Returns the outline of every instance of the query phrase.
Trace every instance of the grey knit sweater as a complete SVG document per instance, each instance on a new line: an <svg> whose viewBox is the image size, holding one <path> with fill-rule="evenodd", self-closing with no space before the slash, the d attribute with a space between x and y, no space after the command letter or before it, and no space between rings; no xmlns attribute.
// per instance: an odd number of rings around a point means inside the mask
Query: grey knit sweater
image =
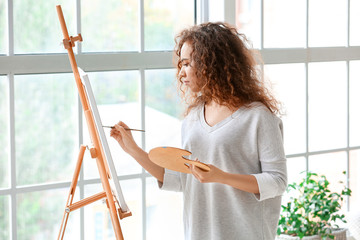
<svg viewBox="0 0 360 240"><path fill-rule="evenodd" d="M255 240L275 240L276 228L278 222L281 202L281 196L287 185L286 160L283 147L282 121L268 110L265 106L259 103L253 103L250 108L241 107L230 116L212 127L207 124L204 118L204 105L193 110L185 119L182 126L182 142L183 148L192 152L191 159L198 158L200 161L214 165L222 170L230 173L251 174L256 177L260 191L258 195L242 191L227 185L216 183L200 183L193 175L166 170L162 189L183 192L184 202L183 216L185 236L185 240L230 240L234 239Z"/></svg>

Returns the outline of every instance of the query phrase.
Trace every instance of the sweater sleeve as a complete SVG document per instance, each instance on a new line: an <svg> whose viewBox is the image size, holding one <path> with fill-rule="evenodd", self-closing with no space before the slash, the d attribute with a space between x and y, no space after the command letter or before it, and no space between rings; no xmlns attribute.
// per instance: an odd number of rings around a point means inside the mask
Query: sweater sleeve
<svg viewBox="0 0 360 240"><path fill-rule="evenodd" d="M178 172L167 169L165 169L164 177L163 182L162 184L159 184L160 189L164 190L180 192L182 191L182 188L180 178L180 173Z"/></svg>
<svg viewBox="0 0 360 240"><path fill-rule="evenodd" d="M260 201L281 195L285 190L287 186L287 172L286 159L283 144L283 127L281 119L280 119L268 111L264 116L260 116L257 132L258 152L261 168L261 173L254 174L258 184L260 194L255 195L259 201Z"/></svg>

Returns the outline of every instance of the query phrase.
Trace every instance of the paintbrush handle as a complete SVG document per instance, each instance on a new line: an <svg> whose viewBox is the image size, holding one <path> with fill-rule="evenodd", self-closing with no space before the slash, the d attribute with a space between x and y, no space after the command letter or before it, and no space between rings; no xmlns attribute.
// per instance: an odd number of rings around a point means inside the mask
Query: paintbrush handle
<svg viewBox="0 0 360 240"><path fill-rule="evenodd" d="M145 132L145 130L135 129L128 128L124 128L125 130L136 131ZM114 128L114 126L104 126L102 127L109 128Z"/></svg>

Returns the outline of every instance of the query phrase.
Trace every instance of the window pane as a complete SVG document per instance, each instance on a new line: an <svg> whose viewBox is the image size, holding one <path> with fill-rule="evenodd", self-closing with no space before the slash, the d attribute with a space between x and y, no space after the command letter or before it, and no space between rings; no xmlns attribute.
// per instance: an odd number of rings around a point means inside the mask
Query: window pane
<svg viewBox="0 0 360 240"><path fill-rule="evenodd" d="M360 26L360 0L350 0L350 45L360 45L360 30L359 32Z"/></svg>
<svg viewBox="0 0 360 240"><path fill-rule="evenodd" d="M0 54L5 54L6 48L7 27L6 25L7 21L6 16L7 16L6 11L7 11L6 0L0 0Z"/></svg>
<svg viewBox="0 0 360 240"><path fill-rule="evenodd" d="M314 47L337 46L345 46L347 43L347 1L339 0L309 0L309 46Z"/></svg>
<svg viewBox="0 0 360 240"><path fill-rule="evenodd" d="M309 171L314 172L320 175L325 175L329 182L329 188L333 191L340 192L344 188L344 184L346 184L346 175L343 174L343 171L346 171L347 167L347 159L346 152L337 152L335 153L330 153L326 154L314 155L309 157Z"/></svg>
<svg viewBox="0 0 360 240"><path fill-rule="evenodd" d="M138 71L124 71L120 72L92 72L88 73L93 93L97 103L97 106L103 126L112 126L120 121L124 122L132 128L140 129L141 125L140 108L138 99L139 97L139 89L138 85L139 81L139 75ZM110 137L110 129L104 128L105 133L110 150L116 169L118 175L123 175L140 173L141 169L136 161L123 151L119 145L114 139ZM98 178L99 175L96 161L86 161L85 170L85 178ZM91 143L85 117L83 115L83 121L84 143L86 144ZM141 138L143 133L139 132L133 132L133 135L140 147L141 145ZM91 155L86 153L86 159Z"/></svg>
<svg viewBox="0 0 360 240"><path fill-rule="evenodd" d="M62 189L58 190L50 190L37 192L18 194L17 197L17 221L17 239L56 239L59 233L62 219L68 195L68 189ZM80 239L80 211L75 211L70 213L65 233L64 239ZM74 201L75 203L79 198L76 190Z"/></svg>
<svg viewBox="0 0 360 240"><path fill-rule="evenodd" d="M264 0L264 48L276 48L299 47L305 47L306 43L306 1L302 0L291 1L285 0Z"/></svg>
<svg viewBox="0 0 360 240"><path fill-rule="evenodd" d="M8 91L7 78L4 76L0 76L0 132L0 144L2 151L0 155L0 188L5 188L9 187L9 180L8 182L9 176L9 136L8 134L9 130L9 126L8 122L9 114Z"/></svg>
<svg viewBox="0 0 360 240"><path fill-rule="evenodd" d="M347 141L347 83L346 62L324 62L322 63L310 63L309 66L309 147L310 151L314 151L321 150L346 147Z"/></svg>
<svg viewBox="0 0 360 240"><path fill-rule="evenodd" d="M349 187L352 191L352 194L350 198L350 209L351 211L355 210L360 211L360 204L359 206L360 198L360 173L359 175L360 169L360 150L353 150L355 151L350 151L349 174Z"/></svg>
<svg viewBox="0 0 360 240"><path fill-rule="evenodd" d="M10 198L7 196L0 196L0 239L10 239L10 217L9 212L10 208L9 203Z"/></svg>
<svg viewBox="0 0 360 240"><path fill-rule="evenodd" d="M306 171L306 161L305 157L298 157L294 158L288 158L287 161L287 169L288 183L290 184L295 182L298 183L301 181L304 176L303 172Z"/></svg>
<svg viewBox="0 0 360 240"><path fill-rule="evenodd" d="M246 0L236 0L236 26L240 31L246 35L248 39L252 42L254 48L260 48L261 44L261 13L260 9L261 9L260 0L254 0L250 1Z"/></svg>
<svg viewBox="0 0 360 240"><path fill-rule="evenodd" d="M360 61L351 61L350 64L350 84L349 88L350 94L350 129L350 146L360 146L360 110L359 106L360 100Z"/></svg>
<svg viewBox="0 0 360 240"><path fill-rule="evenodd" d="M135 51L139 50L139 36L140 32L139 27L139 1L127 0L118 1L116 0L109 0L105 1L99 0L92 0L91 3L88 1L81 1L81 9L82 35L84 39L82 43L83 51L88 52L126 51Z"/></svg>
<svg viewBox="0 0 360 240"><path fill-rule="evenodd" d="M295 158L288 158L287 161L287 172L288 184L299 183L301 183L300 182L304 176L304 171L306 171L306 161L305 157L297 157ZM294 195L291 193L287 193L287 192L283 194L282 203L284 205L291 200L290 198Z"/></svg>
<svg viewBox="0 0 360 240"><path fill-rule="evenodd" d="M155 147L164 146L181 147L181 123L184 106L180 100L180 98L177 93L175 73L175 69L169 69L165 70L147 70L145 73L146 110L145 108L146 120L146 147L148 150Z"/></svg>
<svg viewBox="0 0 360 240"><path fill-rule="evenodd" d="M124 239L131 239L138 240L142 239L142 223L141 184L140 180L127 180L125 181L121 181L121 185L125 200L132 214L132 215L120 221L120 223ZM85 207L85 240L92 240L115 239L115 234L109 214L109 210L103 201L97 201ZM103 191L102 185L98 184L90 185L85 186L85 196L88 197Z"/></svg>
<svg viewBox="0 0 360 240"><path fill-rule="evenodd" d="M183 232L183 219L182 215L183 204L182 193L165 191L159 189L157 181L153 178L147 178L146 183L146 225L146 239L168 240L169 239L176 240L180 240L184 239Z"/></svg>
<svg viewBox="0 0 360 240"><path fill-rule="evenodd" d="M50 53L64 52L64 47L60 46L64 37L63 37L59 21L57 16L56 7L59 3L59 1L53 0L39 0L35 2L29 1L14 0L13 6L14 12L14 49L15 53L45 53L52 52ZM75 28L75 18L76 10L75 1L71 0L62 0L60 1L69 33L69 35L76 35Z"/></svg>
<svg viewBox="0 0 360 240"><path fill-rule="evenodd" d="M149 51L158 50L172 50L174 47L174 38L177 33L185 27L190 26L194 24L194 0L173 1L163 0L144 0L144 12L145 50Z"/></svg>
<svg viewBox="0 0 360 240"><path fill-rule="evenodd" d="M292 154L305 152L306 148L306 97L305 74L305 68L304 64L279 64L275 65L265 65L265 73L267 77L269 77L274 89L276 98L283 104L283 111L285 115L281 117L284 125L284 145L286 154Z"/></svg>
<svg viewBox="0 0 360 240"><path fill-rule="evenodd" d="M74 80L72 74L45 74L41 75L27 75L15 76L15 137L17 185L41 183L56 181L69 181L73 173L73 164L77 159L78 151L77 126L77 103Z"/></svg>

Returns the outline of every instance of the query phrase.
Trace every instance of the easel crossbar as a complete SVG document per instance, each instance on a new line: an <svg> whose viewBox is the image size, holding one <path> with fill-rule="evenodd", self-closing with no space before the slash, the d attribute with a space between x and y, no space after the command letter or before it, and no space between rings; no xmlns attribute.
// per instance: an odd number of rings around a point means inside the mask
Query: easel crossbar
<svg viewBox="0 0 360 240"><path fill-rule="evenodd" d="M89 197L83 199L68 206L67 206L66 210L67 212L71 212L82 207L92 203L101 199L106 198L106 192L104 191L102 192Z"/></svg>

